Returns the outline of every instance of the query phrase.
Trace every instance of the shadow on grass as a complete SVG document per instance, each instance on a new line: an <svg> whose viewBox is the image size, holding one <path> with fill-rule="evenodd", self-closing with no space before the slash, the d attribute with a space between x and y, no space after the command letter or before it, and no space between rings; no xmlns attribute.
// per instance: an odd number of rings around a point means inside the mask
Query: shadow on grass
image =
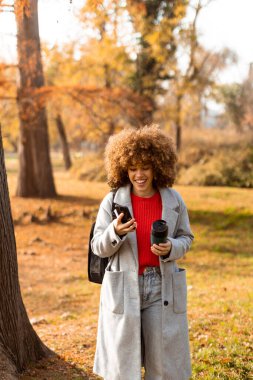
<svg viewBox="0 0 253 380"><path fill-rule="evenodd" d="M80 380L87 380L96 379L95 375L90 375L76 365L68 362L59 356L56 355L48 359L49 358L42 359L34 363L31 363L27 369L21 374L20 373L18 379L23 380L73 380L71 379Z"/></svg>

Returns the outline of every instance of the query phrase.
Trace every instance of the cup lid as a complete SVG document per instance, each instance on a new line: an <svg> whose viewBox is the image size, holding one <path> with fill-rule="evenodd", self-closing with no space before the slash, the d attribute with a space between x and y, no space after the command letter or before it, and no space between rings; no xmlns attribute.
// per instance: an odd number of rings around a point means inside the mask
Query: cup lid
<svg viewBox="0 0 253 380"><path fill-rule="evenodd" d="M166 222L167 221L160 219L162 220L157 220L152 223L152 234L153 234L157 237L166 237L168 233L168 226Z"/></svg>

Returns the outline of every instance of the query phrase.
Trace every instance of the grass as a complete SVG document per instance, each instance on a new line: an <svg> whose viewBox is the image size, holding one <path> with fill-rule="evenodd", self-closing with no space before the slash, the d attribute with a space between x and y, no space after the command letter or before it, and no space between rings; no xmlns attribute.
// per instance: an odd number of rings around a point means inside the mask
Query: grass
<svg viewBox="0 0 253 380"><path fill-rule="evenodd" d="M253 379L253 351L252 342L253 320L252 315L253 289L253 259L252 255L253 239L252 233L253 219L253 190L243 189L208 187L181 187L175 187L180 191L188 206L192 227L195 237L192 249L179 264L187 269L188 289L188 311L193 372L192 380L202 379L209 380ZM95 348L97 317L100 287L87 281L86 269L87 263L87 240L91 222L78 214L62 218L61 223L53 223L46 225L16 225L15 230L18 250L19 274L23 298L30 318L38 318L34 327L44 342L59 355L56 357L33 364L19 378L23 380L41 379L54 380L79 379L98 379L92 372L93 357ZM101 199L108 190L106 184L77 181L61 170L55 172L56 187L61 196L54 200L21 199L14 196L16 177L11 169L8 180L10 188L13 217L17 217L21 212L51 205L53 211L67 213L74 209L81 211L84 207L98 205ZM40 237L42 241L32 242L35 237ZM23 253L30 250L36 254Z"/></svg>
<svg viewBox="0 0 253 380"><path fill-rule="evenodd" d="M248 190L221 188L188 188L188 202L192 226L195 234L195 240L191 251L182 264L187 268L189 289L188 298L188 311L190 326L190 337L193 367L193 374L192 379L253 379L253 358L252 335L253 327L252 318L253 284L252 273L253 267L252 246L253 206L252 191Z"/></svg>

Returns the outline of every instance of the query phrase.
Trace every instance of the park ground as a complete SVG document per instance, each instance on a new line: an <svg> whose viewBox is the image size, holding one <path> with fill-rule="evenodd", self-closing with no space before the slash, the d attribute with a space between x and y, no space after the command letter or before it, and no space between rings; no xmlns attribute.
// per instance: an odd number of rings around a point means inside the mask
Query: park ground
<svg viewBox="0 0 253 380"><path fill-rule="evenodd" d="M100 286L87 281L87 248L89 231L91 223L90 215L94 215L101 200L108 190L107 184L84 182L74 179L71 175L56 166L55 175L58 199L23 199L15 197L16 177L16 170L12 170L12 163L7 161L9 185L17 246L20 283L24 302L30 319L39 336L57 355L49 359L34 363L20 376L20 380L44 380L99 379L91 373L95 346ZM190 341L193 369L193 380L201 379L212 380L253 379L253 349L252 345L253 320L252 316L253 291L253 190L221 187L192 187L175 186L186 201L195 238L191 251L179 263L187 270L188 292L188 310ZM48 218L48 207L50 207L50 217Z"/></svg>

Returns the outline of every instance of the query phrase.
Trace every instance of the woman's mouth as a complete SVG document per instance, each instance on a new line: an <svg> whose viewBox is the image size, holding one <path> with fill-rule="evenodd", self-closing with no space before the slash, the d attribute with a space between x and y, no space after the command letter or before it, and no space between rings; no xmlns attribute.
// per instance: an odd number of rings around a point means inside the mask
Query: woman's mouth
<svg viewBox="0 0 253 380"><path fill-rule="evenodd" d="M142 179L144 180L135 180L136 183L140 185L144 184L146 181L147 180Z"/></svg>

